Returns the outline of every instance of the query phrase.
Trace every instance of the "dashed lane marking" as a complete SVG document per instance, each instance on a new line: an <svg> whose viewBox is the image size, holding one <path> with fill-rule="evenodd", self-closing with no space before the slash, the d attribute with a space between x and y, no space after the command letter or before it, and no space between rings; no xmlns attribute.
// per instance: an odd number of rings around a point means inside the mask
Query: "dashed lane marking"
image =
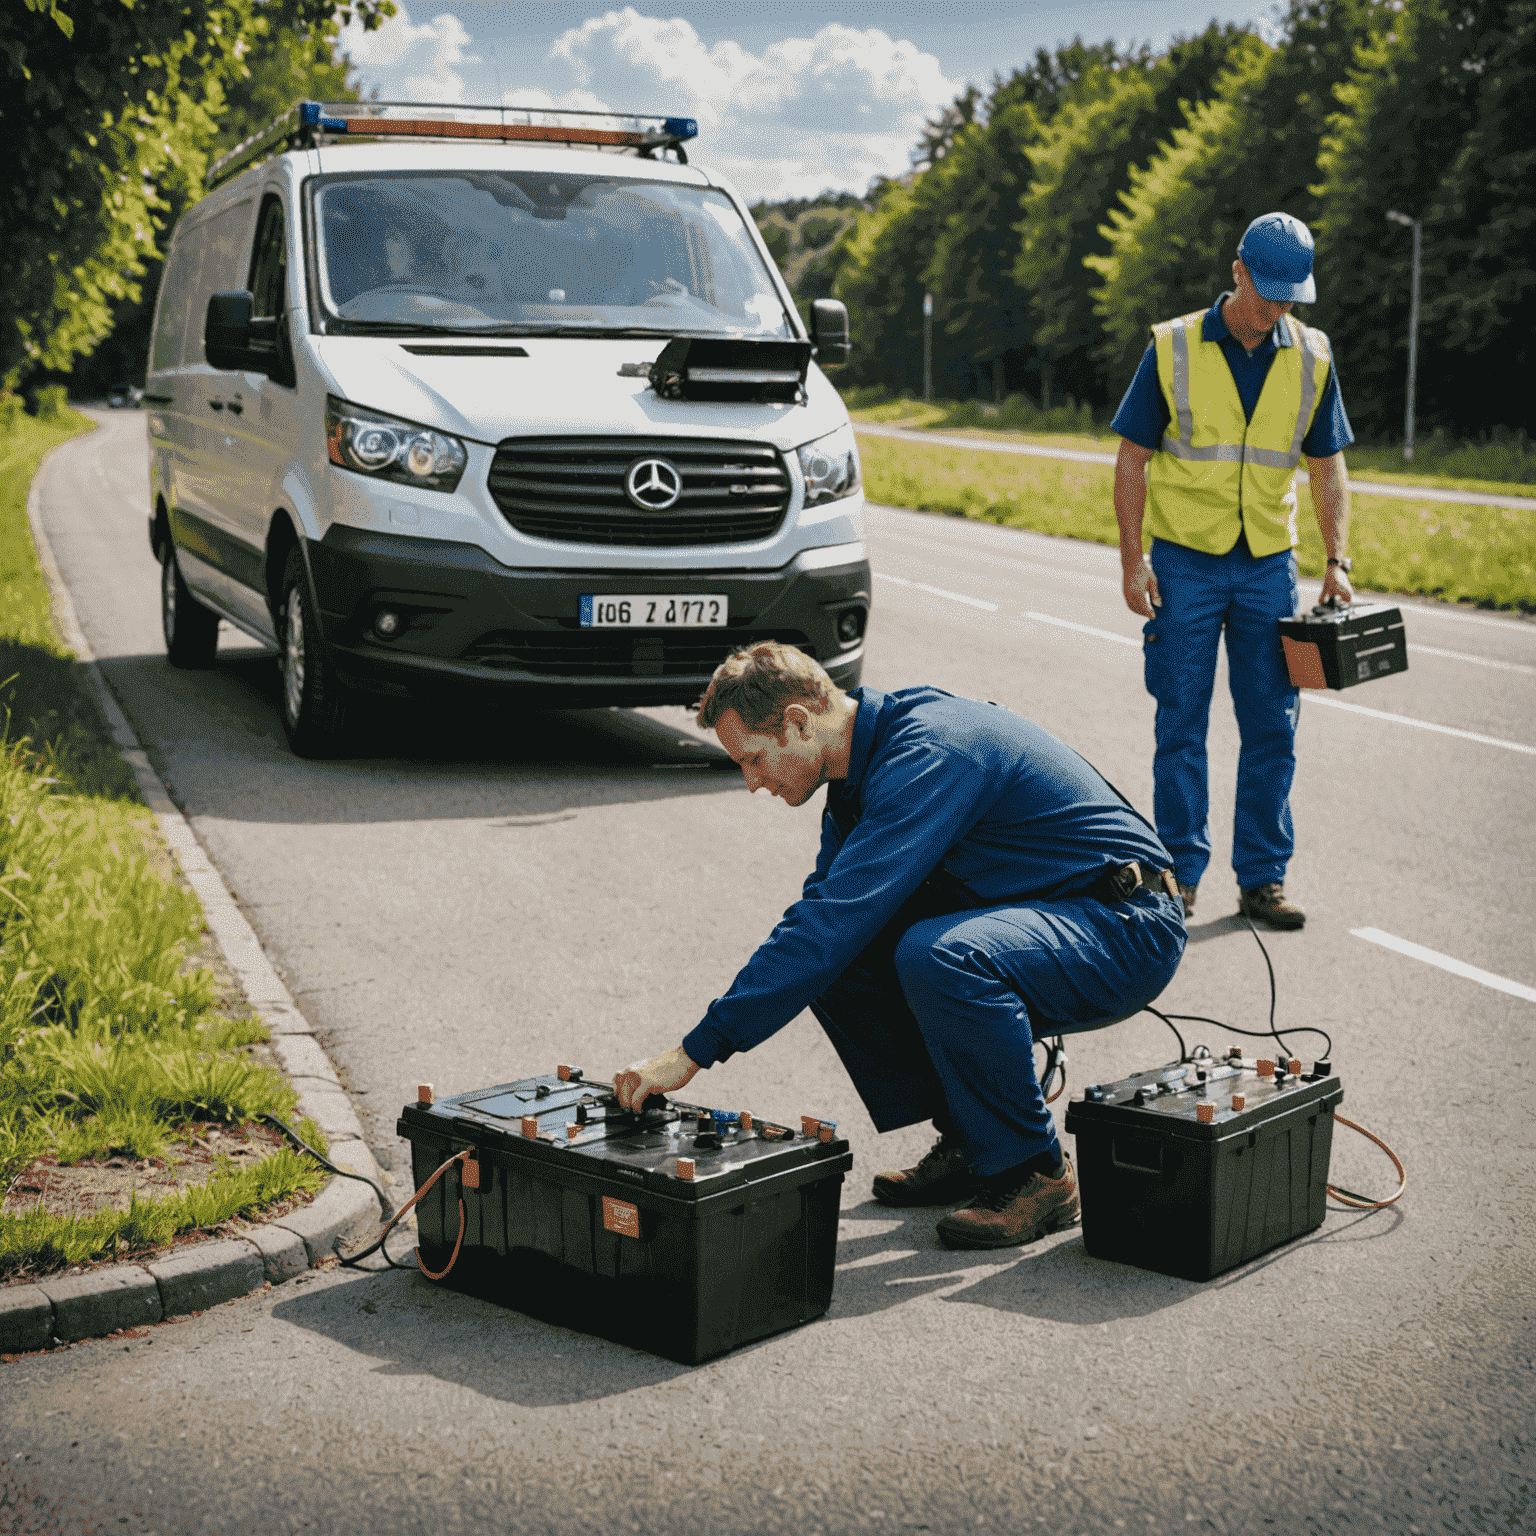
<svg viewBox="0 0 1536 1536"><path fill-rule="evenodd" d="M999 612L998 605L924 583L893 576L883 573L875 573L879 578L896 584L911 587L989 612Z"/></svg>
<svg viewBox="0 0 1536 1536"><path fill-rule="evenodd" d="M1536 755L1536 747L1484 735L1349 703L1329 697L1316 690L1306 690L1309 700L1323 706L1340 709L1372 718L1422 729L1530 755Z"/></svg>
<svg viewBox="0 0 1536 1536"><path fill-rule="evenodd" d="M1531 1002L1536 1002L1536 989L1471 965L1410 941L1402 939L1378 929L1368 927L1350 931L1352 935L1486 986Z"/></svg>

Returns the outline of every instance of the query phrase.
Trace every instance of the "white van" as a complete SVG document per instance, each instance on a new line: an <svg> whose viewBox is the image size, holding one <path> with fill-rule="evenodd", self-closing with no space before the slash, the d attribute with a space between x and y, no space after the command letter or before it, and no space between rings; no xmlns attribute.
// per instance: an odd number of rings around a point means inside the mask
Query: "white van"
<svg viewBox="0 0 1536 1536"><path fill-rule="evenodd" d="M844 405L817 365L844 362L849 344L844 307L818 300L809 336L741 198L685 157L692 120L303 102L210 171L212 190L177 223L160 289L144 403L150 415L150 542L162 566L162 622L172 665L211 666L220 618L279 650L286 735L302 756L338 751L353 691L406 695L490 685L538 706L693 703L730 649L766 637L810 652L844 688L858 683L871 596L858 454Z"/></svg>

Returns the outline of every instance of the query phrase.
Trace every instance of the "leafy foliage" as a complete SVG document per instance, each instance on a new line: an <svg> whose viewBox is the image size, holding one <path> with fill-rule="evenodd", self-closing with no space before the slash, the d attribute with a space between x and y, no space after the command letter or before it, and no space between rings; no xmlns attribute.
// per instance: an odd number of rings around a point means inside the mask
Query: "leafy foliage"
<svg viewBox="0 0 1536 1536"><path fill-rule="evenodd" d="M13 383L25 365L62 369L107 334L117 302L139 298L137 279L155 253L168 209L195 200L229 87L245 78L242 57L257 36L322 33L336 23L331 0L93 0L14 0L0 12L0 96L6 137L29 151L7 157L0 171L0 194L9 213L7 280L0 303L0 380ZM393 10L388 0L356 0L343 14L357 13L371 27Z"/></svg>
<svg viewBox="0 0 1536 1536"><path fill-rule="evenodd" d="M1318 318L1348 362L1349 406L1358 431L1397 436L1403 416L1411 275L1412 232L1387 220L1389 209L1422 220L1422 296L1418 360L1420 423L1477 435L1496 422L1511 421L1511 390L1530 373L1536 312L1535 212L1530 189L1536 182L1536 122L1529 106L1536 87L1536 5L1530 0L1418 0L1395 16L1392 29L1362 48L1339 99L1319 161Z"/></svg>

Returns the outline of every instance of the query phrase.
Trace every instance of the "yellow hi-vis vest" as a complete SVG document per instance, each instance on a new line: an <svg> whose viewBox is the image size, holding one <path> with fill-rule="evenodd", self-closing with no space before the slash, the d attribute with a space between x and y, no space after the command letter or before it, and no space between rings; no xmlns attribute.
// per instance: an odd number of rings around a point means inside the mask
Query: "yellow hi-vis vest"
<svg viewBox="0 0 1536 1536"><path fill-rule="evenodd" d="M1202 339L1203 310L1152 326L1158 378L1171 417L1159 451L1154 453L1148 469L1147 525L1150 534L1209 554L1227 554L1245 531L1251 554L1261 557L1297 545L1295 473L1302 445L1326 382L1331 357L1327 335L1286 315L1282 317L1293 345L1278 348L1249 422L1220 343Z"/></svg>

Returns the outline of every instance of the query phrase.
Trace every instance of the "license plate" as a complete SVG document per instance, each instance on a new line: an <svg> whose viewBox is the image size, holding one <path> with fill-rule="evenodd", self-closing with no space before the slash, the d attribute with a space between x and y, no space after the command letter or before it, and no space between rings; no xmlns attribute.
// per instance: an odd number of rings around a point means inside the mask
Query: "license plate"
<svg viewBox="0 0 1536 1536"><path fill-rule="evenodd" d="M615 595L580 595L580 626L635 628L670 627L723 627L727 625L728 597L723 594L615 594Z"/></svg>

